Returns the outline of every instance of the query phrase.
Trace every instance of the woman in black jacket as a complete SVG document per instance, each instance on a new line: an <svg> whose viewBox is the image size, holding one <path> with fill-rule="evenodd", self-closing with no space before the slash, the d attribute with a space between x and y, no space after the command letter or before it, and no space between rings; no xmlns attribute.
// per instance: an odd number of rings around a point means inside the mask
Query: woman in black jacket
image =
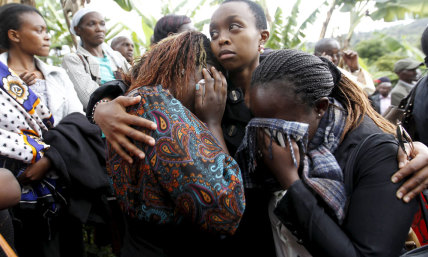
<svg viewBox="0 0 428 257"><path fill-rule="evenodd" d="M280 188L286 191L284 196L277 201L274 212L291 233L288 239L302 242L308 252L315 256L398 256L402 248L417 207L415 200L405 204L394 196L394 192L399 188L400 184L389 183L391 176L398 169L396 159L398 143L394 136L395 128L374 111L361 89L340 73L334 65L327 60L296 50L280 50L269 55L257 68L253 74L250 96L250 108L255 116L262 118L250 121L244 141L244 151L250 159L245 162L253 164L254 159L261 158L279 183ZM259 129L251 129L263 127L271 136L263 136ZM253 178L260 171L247 173ZM261 150L258 155L251 153L256 151L258 145ZM298 255L305 255L299 248ZM283 248L291 247L285 244Z"/></svg>

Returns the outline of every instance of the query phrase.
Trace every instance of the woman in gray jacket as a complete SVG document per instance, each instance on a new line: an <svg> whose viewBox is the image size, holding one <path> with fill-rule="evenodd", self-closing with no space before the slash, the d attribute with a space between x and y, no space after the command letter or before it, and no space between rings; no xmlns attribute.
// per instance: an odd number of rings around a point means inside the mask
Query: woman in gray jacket
<svg viewBox="0 0 428 257"><path fill-rule="evenodd" d="M81 41L77 48L77 52L65 55L63 61L62 65L66 70L73 83L79 98L85 109L89 100L89 98L93 91L106 82L120 78L120 72L127 72L130 67L125 58L118 52L113 50L104 42L106 33L106 29L104 17L98 12L88 8L84 8L76 12L73 17L70 30L72 34L79 36Z"/></svg>

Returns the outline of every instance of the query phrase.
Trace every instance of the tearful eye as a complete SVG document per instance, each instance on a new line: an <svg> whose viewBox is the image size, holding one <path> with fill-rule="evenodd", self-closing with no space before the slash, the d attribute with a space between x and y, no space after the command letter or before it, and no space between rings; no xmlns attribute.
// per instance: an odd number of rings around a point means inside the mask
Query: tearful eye
<svg viewBox="0 0 428 257"><path fill-rule="evenodd" d="M213 39L218 36L218 32L216 31L210 31L210 35L212 39Z"/></svg>
<svg viewBox="0 0 428 257"><path fill-rule="evenodd" d="M229 30L237 29L241 27L240 26L236 24L232 24L229 26Z"/></svg>

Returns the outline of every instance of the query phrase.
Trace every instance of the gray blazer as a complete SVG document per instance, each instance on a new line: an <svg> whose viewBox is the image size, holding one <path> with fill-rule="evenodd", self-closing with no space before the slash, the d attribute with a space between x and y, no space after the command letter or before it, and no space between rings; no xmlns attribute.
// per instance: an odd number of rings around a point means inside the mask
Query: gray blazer
<svg viewBox="0 0 428 257"><path fill-rule="evenodd" d="M70 53L65 55L62 64L63 67L67 72L73 84L79 98L85 109L86 109L91 94L99 87L101 79L100 74L98 60L90 53L80 45L78 45L76 53ZM125 73L130 69L130 65L120 53L110 48L107 44L103 43L102 46L104 52L107 56L111 64L113 64L112 69L114 72L121 68Z"/></svg>
<svg viewBox="0 0 428 257"><path fill-rule="evenodd" d="M401 100L409 94L412 88L403 81L401 80L399 80L391 92L391 105L398 106Z"/></svg>

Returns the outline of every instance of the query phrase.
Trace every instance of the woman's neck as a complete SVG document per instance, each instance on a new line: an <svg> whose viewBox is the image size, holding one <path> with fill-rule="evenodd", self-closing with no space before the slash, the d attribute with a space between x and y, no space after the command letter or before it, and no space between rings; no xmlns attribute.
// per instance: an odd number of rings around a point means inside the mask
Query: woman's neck
<svg viewBox="0 0 428 257"><path fill-rule="evenodd" d="M9 68L10 68L19 74L25 71L30 72L36 72L39 70L36 66L34 57L35 56L24 53L13 48L10 48L8 52L8 57L7 64Z"/></svg>
<svg viewBox="0 0 428 257"><path fill-rule="evenodd" d="M104 57L103 49L102 48L102 44L96 46L92 46L88 44L83 44L83 48L85 49L94 56L97 57Z"/></svg>
<svg viewBox="0 0 428 257"><path fill-rule="evenodd" d="M241 70L233 72L229 72L229 78L235 87L240 87L243 92L245 96L247 91L248 92L249 92L251 81L252 74L259 64L259 60L257 59L253 64Z"/></svg>

